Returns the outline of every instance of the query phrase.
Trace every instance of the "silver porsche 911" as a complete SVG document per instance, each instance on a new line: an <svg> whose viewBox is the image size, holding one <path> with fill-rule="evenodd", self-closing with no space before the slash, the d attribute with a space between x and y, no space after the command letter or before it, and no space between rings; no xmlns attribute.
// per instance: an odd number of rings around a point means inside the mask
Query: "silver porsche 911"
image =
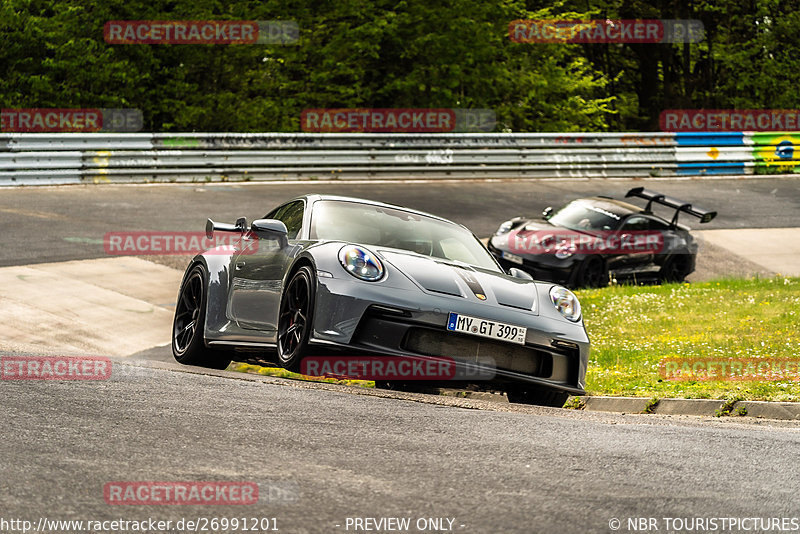
<svg viewBox="0 0 800 534"><path fill-rule="evenodd" d="M215 232L233 232L241 235L238 246L219 246L192 259L182 280L173 326L172 352L179 363L225 369L231 360L255 351L267 353L284 368L298 369L303 358L320 352L423 359L446 357L466 366L491 367L489 387L506 391L510 401L560 405L570 394L583 394L589 346L578 300L570 291L558 285L533 281L529 275L513 268L506 274L484 245L465 227L423 212L367 200L310 194L287 202L249 226L243 217L233 225L207 221L206 234L212 240Z"/></svg>

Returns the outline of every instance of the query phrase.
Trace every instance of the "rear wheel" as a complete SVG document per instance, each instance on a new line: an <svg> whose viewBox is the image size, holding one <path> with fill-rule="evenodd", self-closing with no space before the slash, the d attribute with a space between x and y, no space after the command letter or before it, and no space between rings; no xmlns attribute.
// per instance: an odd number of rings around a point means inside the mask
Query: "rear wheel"
<svg viewBox="0 0 800 534"><path fill-rule="evenodd" d="M516 386L508 388L506 392L509 402L524 404L529 404L561 408L568 399L570 394L562 391L532 386Z"/></svg>
<svg viewBox="0 0 800 534"><path fill-rule="evenodd" d="M580 264L577 279L577 286L582 287L590 288L605 287L608 283L608 270L604 260L596 256L590 256Z"/></svg>
<svg viewBox="0 0 800 534"><path fill-rule="evenodd" d="M294 371L298 370L302 358L307 347L311 329L314 298L313 272L309 266L301 266L290 280L282 297L279 314L277 343L278 359L281 366Z"/></svg>
<svg viewBox="0 0 800 534"><path fill-rule="evenodd" d="M667 259L667 260L661 268L659 272L659 279L664 282L668 283L673 282L683 282L686 277L689 273L691 263L689 254L675 254Z"/></svg>
<svg viewBox="0 0 800 534"><path fill-rule="evenodd" d="M206 271L202 264L197 264L191 270L180 288L173 324L172 337L172 348L174 357L180 364L193 365L216 369L226 369L232 360L223 352L207 348L204 341L204 328L207 299L207 280Z"/></svg>

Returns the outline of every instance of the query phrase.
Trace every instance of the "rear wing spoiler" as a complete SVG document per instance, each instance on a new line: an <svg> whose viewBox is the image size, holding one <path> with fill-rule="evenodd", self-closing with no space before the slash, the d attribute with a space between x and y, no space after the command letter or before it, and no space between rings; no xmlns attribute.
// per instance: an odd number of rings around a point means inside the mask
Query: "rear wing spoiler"
<svg viewBox="0 0 800 534"><path fill-rule="evenodd" d="M677 210L672 218L671 225L677 225L678 216L682 212L692 215L699 218L701 223L707 223L714 219L718 212L692 207L692 204L641 187L637 187L629 190L626 194L626 198L631 197L638 197L649 201L648 202L644 212L652 213L651 207L654 202Z"/></svg>

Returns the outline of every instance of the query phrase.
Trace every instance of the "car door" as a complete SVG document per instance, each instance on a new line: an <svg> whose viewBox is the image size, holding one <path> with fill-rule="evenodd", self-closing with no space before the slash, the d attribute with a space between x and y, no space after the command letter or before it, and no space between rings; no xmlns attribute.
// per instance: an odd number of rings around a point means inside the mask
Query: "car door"
<svg viewBox="0 0 800 534"><path fill-rule="evenodd" d="M249 235L244 240L241 252L233 257L232 265L232 278L230 304L231 315L240 327L248 329L256 329L272 335L277 329L277 321L282 291L282 283L284 275L292 260L297 247L296 240L301 231L305 206L303 201L299 200L279 207L264 218L281 220L287 227L289 243L282 248L278 240Z"/></svg>
<svg viewBox="0 0 800 534"><path fill-rule="evenodd" d="M619 248L620 254L614 258L614 265L609 265L610 268L622 268L641 267L653 262L654 256L653 248L648 244L648 238L651 228L651 218L638 215L633 215L624 220L620 228L617 232L619 239Z"/></svg>

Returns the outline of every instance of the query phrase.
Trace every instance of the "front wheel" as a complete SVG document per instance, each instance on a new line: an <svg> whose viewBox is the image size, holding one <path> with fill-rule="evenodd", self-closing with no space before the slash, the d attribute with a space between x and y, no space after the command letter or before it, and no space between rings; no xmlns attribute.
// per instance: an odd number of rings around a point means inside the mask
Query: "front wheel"
<svg viewBox="0 0 800 534"><path fill-rule="evenodd" d="M292 277L286 287L281 300L278 324L277 347L277 354L280 365L287 369L296 371L305 352L311 332L314 297L314 275L310 267L302 265Z"/></svg>
<svg viewBox="0 0 800 534"><path fill-rule="evenodd" d="M172 348L174 357L180 364L193 365L216 369L226 369L232 360L224 355L226 354L206 348L204 340L204 328L207 297L207 280L206 271L202 264L196 264L185 278L180 290L173 323L172 336Z"/></svg>
<svg viewBox="0 0 800 534"><path fill-rule="evenodd" d="M596 256L591 256L584 260L582 264L578 267L577 286L585 288L596 288L608 286L609 276L608 269L604 260Z"/></svg>

